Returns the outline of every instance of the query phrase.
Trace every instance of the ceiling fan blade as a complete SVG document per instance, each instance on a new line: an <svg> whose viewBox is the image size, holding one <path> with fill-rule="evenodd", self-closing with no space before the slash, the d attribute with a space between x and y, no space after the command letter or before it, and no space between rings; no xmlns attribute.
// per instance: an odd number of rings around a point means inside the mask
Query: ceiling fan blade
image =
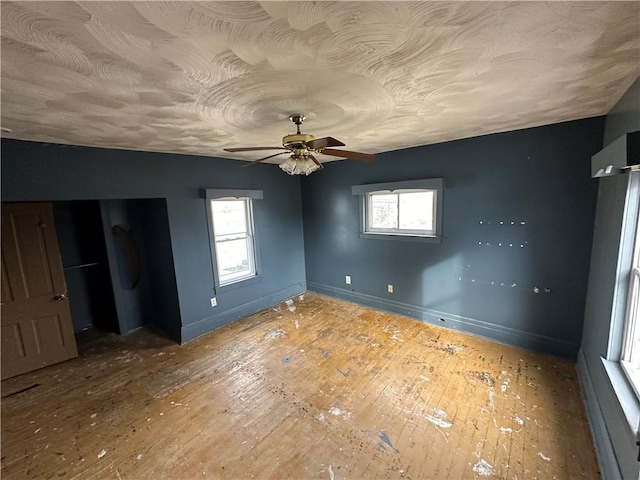
<svg viewBox="0 0 640 480"><path fill-rule="evenodd" d="M243 147L239 148L224 148L223 150L230 152L241 152L250 151L269 150L276 150L281 149L279 150L286 149L283 147Z"/></svg>
<svg viewBox="0 0 640 480"><path fill-rule="evenodd" d="M345 146L345 144L338 140L332 137L325 137L317 139L306 142L307 147L315 150L324 148L328 147L341 146Z"/></svg>
<svg viewBox="0 0 640 480"><path fill-rule="evenodd" d="M344 150L330 149L323 149L321 152L322 154L334 156L341 157L354 160L363 161L372 161L376 155L358 152Z"/></svg>
<svg viewBox="0 0 640 480"><path fill-rule="evenodd" d="M320 169L324 168L323 166L313 155L309 154L308 155L308 156L319 168Z"/></svg>
<svg viewBox="0 0 640 480"><path fill-rule="evenodd" d="M243 165L242 164L242 168L257 164L258 163L270 158L287 153L290 153L287 151L285 152L281 152L259 159L247 164Z"/></svg>

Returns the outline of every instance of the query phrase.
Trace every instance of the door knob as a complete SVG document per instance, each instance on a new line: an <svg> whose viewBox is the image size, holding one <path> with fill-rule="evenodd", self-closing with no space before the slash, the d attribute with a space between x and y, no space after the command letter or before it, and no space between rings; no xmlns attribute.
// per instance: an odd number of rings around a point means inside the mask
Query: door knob
<svg viewBox="0 0 640 480"><path fill-rule="evenodd" d="M54 296L54 300L58 301L62 301L66 299L67 297L67 295L65 294L58 294Z"/></svg>

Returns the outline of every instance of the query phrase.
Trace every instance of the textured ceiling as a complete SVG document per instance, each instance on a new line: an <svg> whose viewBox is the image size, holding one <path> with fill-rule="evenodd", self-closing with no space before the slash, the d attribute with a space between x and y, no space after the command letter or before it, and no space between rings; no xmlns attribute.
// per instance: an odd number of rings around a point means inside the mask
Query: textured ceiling
<svg viewBox="0 0 640 480"><path fill-rule="evenodd" d="M222 151L224 147L280 145L282 136L295 130L287 117L293 112L307 115L302 131L320 137L329 135L344 141L347 149L373 153L605 114L640 73L640 2L71 2L1 2L2 137L57 143L204 155L253 160L263 152L232 154Z"/></svg>

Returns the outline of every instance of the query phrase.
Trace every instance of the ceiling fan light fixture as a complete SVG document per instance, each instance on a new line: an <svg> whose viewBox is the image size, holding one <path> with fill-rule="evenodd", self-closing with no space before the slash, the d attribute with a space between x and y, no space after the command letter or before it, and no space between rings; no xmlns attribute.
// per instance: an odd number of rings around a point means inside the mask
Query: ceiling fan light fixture
<svg viewBox="0 0 640 480"><path fill-rule="evenodd" d="M286 173L290 175L308 175L319 169L320 167L308 157L296 157L292 155L292 156L279 165L280 169L281 169Z"/></svg>

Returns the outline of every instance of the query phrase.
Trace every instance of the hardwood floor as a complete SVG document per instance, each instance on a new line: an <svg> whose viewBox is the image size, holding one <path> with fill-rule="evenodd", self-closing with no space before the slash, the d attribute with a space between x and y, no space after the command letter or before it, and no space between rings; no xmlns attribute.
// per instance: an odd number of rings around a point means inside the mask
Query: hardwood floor
<svg viewBox="0 0 640 480"><path fill-rule="evenodd" d="M126 337L112 335L81 340L79 358L2 382L2 479L64 478L69 479L323 478L485 479L597 479L599 473L573 364L307 292L292 303L272 307L180 347L144 328Z"/></svg>

